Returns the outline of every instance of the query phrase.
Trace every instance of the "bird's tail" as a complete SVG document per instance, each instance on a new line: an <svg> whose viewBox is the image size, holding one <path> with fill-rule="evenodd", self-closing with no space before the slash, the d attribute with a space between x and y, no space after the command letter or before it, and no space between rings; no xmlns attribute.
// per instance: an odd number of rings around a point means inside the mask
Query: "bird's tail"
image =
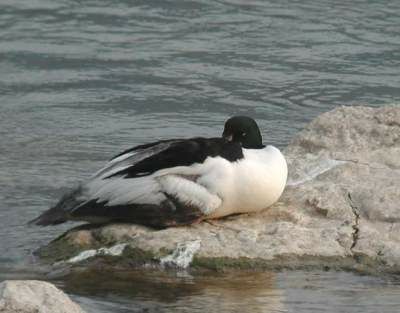
<svg viewBox="0 0 400 313"><path fill-rule="evenodd" d="M55 206L42 213L40 216L28 222L28 225L38 225L42 226L55 225L63 223L69 220L70 212L72 210L77 206L85 201L81 198L82 192L82 186L79 185L78 187L65 194Z"/></svg>
<svg viewBox="0 0 400 313"><path fill-rule="evenodd" d="M28 222L28 225L35 225L44 226L55 225L63 223L67 221L66 215L64 211L60 209L56 206L44 212L41 215L34 219Z"/></svg>

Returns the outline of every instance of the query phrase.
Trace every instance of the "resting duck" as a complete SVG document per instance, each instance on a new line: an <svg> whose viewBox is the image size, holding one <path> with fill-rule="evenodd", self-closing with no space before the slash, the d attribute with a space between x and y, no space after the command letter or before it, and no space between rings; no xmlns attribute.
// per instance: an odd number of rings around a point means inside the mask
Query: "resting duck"
<svg viewBox="0 0 400 313"><path fill-rule="evenodd" d="M287 177L287 165L284 157L278 149L272 146L264 146L259 128L253 119L245 116L234 116L227 121L221 138L198 138L164 140L137 146L118 154L88 180L69 193L63 196L59 202L30 223L44 226L63 223L69 220L86 221L92 223L129 222L159 228L190 224L206 219L211 219L238 213L259 211L271 205L278 200L284 189Z"/></svg>

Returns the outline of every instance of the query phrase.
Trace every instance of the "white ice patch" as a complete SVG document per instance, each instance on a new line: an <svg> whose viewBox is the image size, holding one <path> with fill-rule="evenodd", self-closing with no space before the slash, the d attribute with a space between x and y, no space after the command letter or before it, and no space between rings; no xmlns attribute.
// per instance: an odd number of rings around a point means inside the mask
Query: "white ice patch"
<svg viewBox="0 0 400 313"><path fill-rule="evenodd" d="M201 239L190 241L178 244L176 249L169 255L160 259L160 265L168 267L176 267L185 269L190 265L196 252L200 249L201 245Z"/></svg>
<svg viewBox="0 0 400 313"><path fill-rule="evenodd" d="M103 248L87 250L83 251L76 256L71 258L66 261L68 263L75 263L80 262L89 258L100 255L103 255L118 256L122 254L127 244L125 243L122 244L118 244L113 246L109 248Z"/></svg>
<svg viewBox="0 0 400 313"><path fill-rule="evenodd" d="M287 186L294 186L299 185L312 180L318 176L330 170L339 165L347 163L346 161L342 161L333 159L321 159L323 160L318 160L318 163L313 164L312 168L309 170L302 173L301 177L297 179L289 179L287 183Z"/></svg>

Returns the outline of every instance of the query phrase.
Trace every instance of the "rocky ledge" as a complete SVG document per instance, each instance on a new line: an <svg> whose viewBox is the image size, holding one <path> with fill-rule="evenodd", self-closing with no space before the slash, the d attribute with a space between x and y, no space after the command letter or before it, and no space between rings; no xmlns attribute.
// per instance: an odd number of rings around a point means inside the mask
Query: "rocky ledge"
<svg viewBox="0 0 400 313"><path fill-rule="evenodd" d="M289 165L289 180L285 191L279 203L261 213L235 216L191 226L156 230L134 225L116 224L99 227L87 226L73 229L36 252L46 262L77 263L87 266L107 265L121 267L128 267L153 264L159 264L185 267L191 262L192 267L204 267L216 269L227 267L280 269L285 268L328 268L367 271L399 271L400 264L400 107L369 108L365 107L340 107L317 118L298 134L284 151Z"/></svg>
<svg viewBox="0 0 400 313"><path fill-rule="evenodd" d="M3 313L86 313L77 304L71 301L69 297L53 285L47 282L32 280L9 280L0 283L0 312Z"/></svg>

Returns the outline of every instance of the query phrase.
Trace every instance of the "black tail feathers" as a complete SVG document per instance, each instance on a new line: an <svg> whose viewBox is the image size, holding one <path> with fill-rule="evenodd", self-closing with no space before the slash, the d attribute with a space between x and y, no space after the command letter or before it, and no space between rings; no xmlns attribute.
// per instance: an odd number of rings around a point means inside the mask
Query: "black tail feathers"
<svg viewBox="0 0 400 313"><path fill-rule="evenodd" d="M38 217L28 222L28 225L35 225L44 226L55 225L63 223L67 221L66 215L65 212L56 207L53 207L43 213Z"/></svg>
<svg viewBox="0 0 400 313"><path fill-rule="evenodd" d="M67 221L69 216L68 212L77 206L81 204L85 200L80 199L82 192L82 186L78 185L75 189L73 189L64 195L55 206L51 208L44 212L38 217L29 222L28 221L28 225L38 225L42 226L55 225L63 223Z"/></svg>

